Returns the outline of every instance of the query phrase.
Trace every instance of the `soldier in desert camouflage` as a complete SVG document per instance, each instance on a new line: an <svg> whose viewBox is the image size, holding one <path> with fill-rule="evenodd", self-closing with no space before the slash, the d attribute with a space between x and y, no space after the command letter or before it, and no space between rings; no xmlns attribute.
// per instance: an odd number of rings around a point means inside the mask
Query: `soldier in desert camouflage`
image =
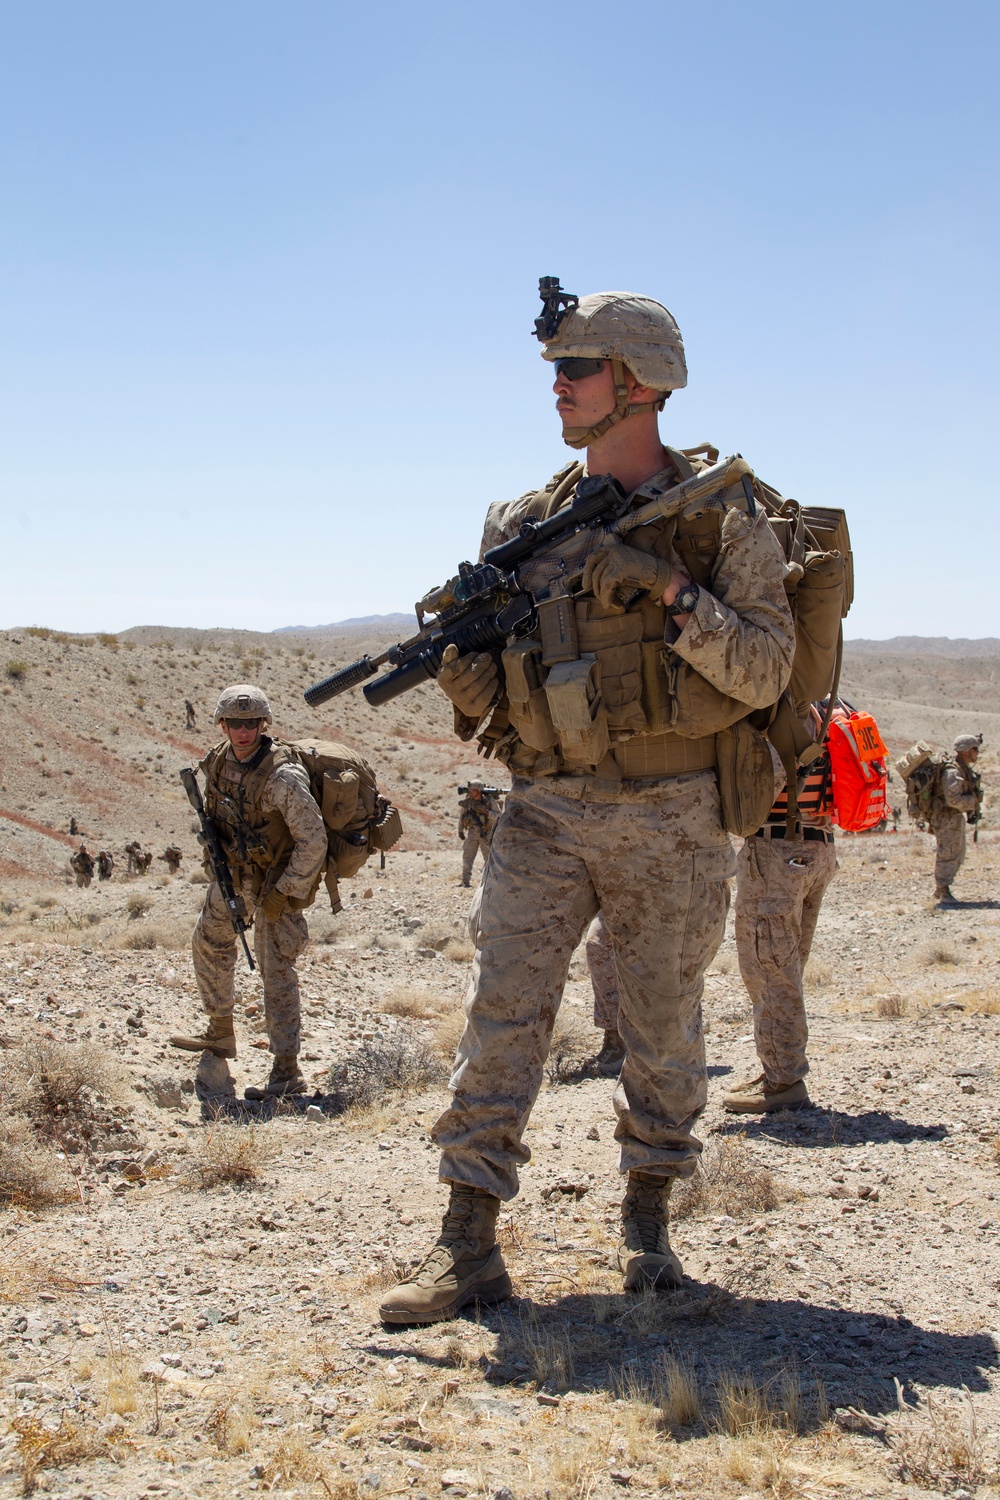
<svg viewBox="0 0 1000 1500"><path fill-rule="evenodd" d="M954 739L954 759L946 760L938 773L931 809L929 826L936 839L935 884L934 900L947 905L956 903L950 887L966 856L966 823L978 820L983 798L981 775L974 769L982 743L982 734L963 734Z"/></svg>
<svg viewBox="0 0 1000 1500"><path fill-rule="evenodd" d="M111 879L113 873L114 863L113 857L109 851L102 849L98 855L98 875L100 881L105 881Z"/></svg>
<svg viewBox="0 0 1000 1500"><path fill-rule="evenodd" d="M260 687L237 683L223 690L214 715L225 737L200 764L206 782L205 805L218 830L237 894L253 924L255 952L264 989L265 1021L273 1060L270 1076L262 1086L246 1089L246 1097L254 1099L305 1092L306 1084L298 1065L301 1034L300 992L295 964L309 937L303 910L310 900L327 857L327 833L306 772L264 733L272 718L268 700ZM209 1051L227 1059L237 1056L233 1017L236 938L217 883L212 881L192 941L195 973L208 1024L204 1033L172 1036L171 1045L189 1051Z"/></svg>
<svg viewBox="0 0 1000 1500"><path fill-rule="evenodd" d="M466 1303L506 1298L512 1290L495 1237L499 1207L518 1192L518 1170L531 1156L521 1140L537 1092L572 954L590 921L602 909L615 950L626 1057L614 1098L621 1170L627 1177L618 1254L626 1289L676 1286L682 1272L668 1237L668 1197L672 1181L694 1172L700 1148L693 1129L707 1097L701 1003L704 973L723 936L734 858L721 818L714 735L744 713L775 703L789 676L794 644L783 557L761 507L738 485L716 492L697 544L680 534L678 517L630 531L628 546L595 531L579 538L580 553L529 584L539 607L540 637L517 642L501 654L445 651L438 681L454 705L460 738L477 738L512 772L513 784L491 846L476 923L477 948L465 1004L467 1021L452 1076L453 1101L433 1129L450 1198L439 1241L419 1268L385 1296L380 1315L388 1324L427 1323L449 1318ZM568 300L560 289L536 324L545 358L556 363L555 389L565 442L586 451L587 474L614 476L635 506L695 473L696 457L662 445L656 418L669 393L687 383L682 340L670 312L653 300L621 292ZM527 517L545 518L570 500L583 468L570 465L543 489L488 511L483 548L515 535ZM577 656L563 649L561 670L537 683L558 611L563 644L575 631Z"/></svg>
<svg viewBox="0 0 1000 1500"><path fill-rule="evenodd" d="M89 887L92 881L95 867L95 861L83 843L69 861L74 872L77 886L81 888Z"/></svg>
<svg viewBox="0 0 1000 1500"><path fill-rule="evenodd" d="M179 871L183 856L181 849L177 845L172 845L167 847L159 857L159 859L167 864L169 874L176 875Z"/></svg>
<svg viewBox="0 0 1000 1500"><path fill-rule="evenodd" d="M463 861L462 884L465 888L470 886L476 853L481 851L484 863L488 855L490 844L501 809L495 795L485 796L485 783L479 779L469 780L466 795L460 804L460 813L458 833L463 845Z"/></svg>

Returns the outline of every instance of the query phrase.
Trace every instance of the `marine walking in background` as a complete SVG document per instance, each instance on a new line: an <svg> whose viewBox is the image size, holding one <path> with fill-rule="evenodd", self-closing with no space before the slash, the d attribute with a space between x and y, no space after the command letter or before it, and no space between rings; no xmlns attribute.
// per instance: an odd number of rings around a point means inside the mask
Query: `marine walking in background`
<svg viewBox="0 0 1000 1500"><path fill-rule="evenodd" d="M500 792L495 788L487 788L482 780L474 779L469 781L461 800L458 835L463 845L462 886L470 887L476 853L481 852L485 864L495 827L501 813Z"/></svg>
<svg viewBox="0 0 1000 1500"><path fill-rule="evenodd" d="M445 1320L470 1301L502 1299L512 1290L495 1237L499 1206L518 1192L518 1170L531 1156L521 1139L537 1093L573 950L600 909L616 953L625 1059L614 1098L621 1171L627 1175L618 1255L626 1289L675 1286L682 1273L668 1237L668 1198L672 1181L693 1173L700 1148L693 1129L707 1097L701 1006L704 973L723 936L734 864L716 775L718 734L745 749L748 739L732 727L777 701L791 673L794 640L784 557L743 460L713 466L716 452L665 448L656 419L670 393L686 384L684 349L674 318L660 303L629 293L603 293L577 300L547 278L536 331L555 370L554 388L566 443L588 453L536 491L489 509L483 541L484 553L567 507L579 489L607 492L618 508L614 525L588 525L518 569L536 607L530 633L513 636L504 650L444 651L438 681L455 707L457 733L507 765L514 782L493 838L476 924L477 946L452 1084L453 1102L433 1129L450 1197L440 1237L425 1262L384 1298L380 1316L391 1324ZM678 487L709 470L703 498Z"/></svg>
<svg viewBox="0 0 1000 1500"><path fill-rule="evenodd" d="M982 734L963 734L956 738L953 745L954 759L946 759L940 767L930 810L929 827L936 840L935 881L934 900L944 904L955 904L951 885L966 857L966 826L978 824L983 798L981 775L975 769L983 739Z"/></svg>
<svg viewBox="0 0 1000 1500"><path fill-rule="evenodd" d="M82 888L90 887L95 869L95 861L83 843L69 861L75 875L77 887Z"/></svg>
<svg viewBox="0 0 1000 1500"><path fill-rule="evenodd" d="M103 849L99 851L97 860L98 876L100 881L105 881L111 879L114 867L114 861L112 856L109 851Z"/></svg>

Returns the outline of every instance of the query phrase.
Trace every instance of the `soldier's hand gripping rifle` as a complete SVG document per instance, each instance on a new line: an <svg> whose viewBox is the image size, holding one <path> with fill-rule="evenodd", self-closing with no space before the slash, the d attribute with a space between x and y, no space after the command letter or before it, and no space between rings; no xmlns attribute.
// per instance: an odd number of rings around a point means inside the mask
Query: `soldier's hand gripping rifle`
<svg viewBox="0 0 1000 1500"><path fill-rule="evenodd" d="M362 683L388 662L394 669L363 689L369 703L377 707L438 674L445 648L454 643L461 655L481 651L499 652L511 637L532 635L536 624L535 599L519 578L520 564L548 556L558 560L559 551L585 530L604 529L610 538L662 517L673 515L751 474L750 466L735 454L626 513L628 499L620 484L610 475L587 477L579 482L573 501L547 520L526 520L515 537L488 550L479 564L462 562L457 576L442 587L431 591L416 607L418 634L376 656L365 656L308 688L303 697L312 708ZM748 506L754 506L747 480Z"/></svg>
<svg viewBox="0 0 1000 1500"><path fill-rule="evenodd" d="M198 817L201 829L199 840L206 850L234 932L241 942L250 970L255 971L255 964L246 939L246 934L249 929L244 903L235 891L232 878L214 822L207 814L194 771L190 768L184 768L179 774L189 800Z"/></svg>

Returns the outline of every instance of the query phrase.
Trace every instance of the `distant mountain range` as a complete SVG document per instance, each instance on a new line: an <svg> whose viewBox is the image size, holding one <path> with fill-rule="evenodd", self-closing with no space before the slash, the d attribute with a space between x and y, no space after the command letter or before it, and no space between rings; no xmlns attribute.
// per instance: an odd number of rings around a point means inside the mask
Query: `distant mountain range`
<svg viewBox="0 0 1000 1500"><path fill-rule="evenodd" d="M986 658L1000 655L1000 638L982 638L976 639L935 637L903 636L883 640L849 639L844 642L848 650L859 653L877 653L883 655L910 655L955 658Z"/></svg>
<svg viewBox="0 0 1000 1500"><path fill-rule="evenodd" d="M401 626L410 626L415 628L415 617L413 613L389 613L389 614L354 617L337 622L313 626L298 625L278 628L272 634L311 632L337 632L350 630L391 628L395 630Z"/></svg>

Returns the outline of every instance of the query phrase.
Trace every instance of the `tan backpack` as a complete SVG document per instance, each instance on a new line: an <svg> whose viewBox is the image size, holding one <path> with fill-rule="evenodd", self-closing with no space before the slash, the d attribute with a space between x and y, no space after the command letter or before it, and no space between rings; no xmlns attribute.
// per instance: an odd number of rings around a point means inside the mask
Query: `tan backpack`
<svg viewBox="0 0 1000 1500"><path fill-rule="evenodd" d="M342 908L339 893L339 880L354 876L374 853L385 853L397 843L403 831L399 812L379 790L374 773L366 760L348 746L335 742L309 740L290 743L297 761L308 773L312 793L321 810L328 837L329 858L322 876L335 914Z"/></svg>

